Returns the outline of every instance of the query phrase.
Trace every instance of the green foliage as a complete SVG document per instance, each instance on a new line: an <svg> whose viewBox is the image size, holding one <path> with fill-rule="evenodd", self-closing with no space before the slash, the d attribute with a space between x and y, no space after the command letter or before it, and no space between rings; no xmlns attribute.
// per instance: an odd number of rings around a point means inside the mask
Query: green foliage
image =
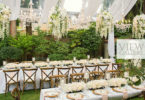
<svg viewBox="0 0 145 100"><path fill-rule="evenodd" d="M55 54L50 54L49 56L50 60L54 61L55 60L64 60L65 59L65 55L61 54L53 53Z"/></svg>
<svg viewBox="0 0 145 100"><path fill-rule="evenodd" d="M98 50L100 47L100 45L102 41L101 42L101 37L97 35L96 34L96 28L94 27L96 27L94 23L93 22L88 30L85 30L87 31L83 33L80 39L81 41L81 47L88 49L90 51L88 51L90 55L92 55L94 58L96 54L97 54Z"/></svg>
<svg viewBox="0 0 145 100"><path fill-rule="evenodd" d="M51 40L49 44L49 53L48 57L52 60L60 60L64 59L62 60L66 59L66 57L69 52L70 51L69 46L68 44L60 41L55 41Z"/></svg>
<svg viewBox="0 0 145 100"><path fill-rule="evenodd" d="M0 57L4 60L16 60L20 59L23 54L23 51L22 50L15 47L8 46L6 47L2 47L0 50Z"/></svg>
<svg viewBox="0 0 145 100"><path fill-rule="evenodd" d="M98 50L100 47L101 41L101 37L97 35L96 34L96 25L95 23L91 23L90 27L88 28L90 29L83 29L71 31L68 33L68 37L70 40L70 46L71 48L82 47L88 49L88 53L93 56L95 56L97 54Z"/></svg>
<svg viewBox="0 0 145 100"><path fill-rule="evenodd" d="M73 53L68 54L68 55L67 59L71 59L72 61L73 57L76 57L78 59L83 59L87 58L87 55L86 55L88 51L89 50L81 47L77 47L73 49L72 52Z"/></svg>

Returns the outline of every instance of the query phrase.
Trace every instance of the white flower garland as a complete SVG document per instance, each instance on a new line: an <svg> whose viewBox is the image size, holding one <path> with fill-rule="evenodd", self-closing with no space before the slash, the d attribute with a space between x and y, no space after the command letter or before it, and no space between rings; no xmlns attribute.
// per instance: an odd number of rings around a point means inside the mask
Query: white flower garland
<svg viewBox="0 0 145 100"><path fill-rule="evenodd" d="M51 16L49 18L49 30L52 34L52 35L58 39L58 40L62 38L62 37L67 35L68 29L68 20L67 11L66 13L65 9L61 8L59 5L59 3L54 9L53 7L50 13Z"/></svg>
<svg viewBox="0 0 145 100"><path fill-rule="evenodd" d="M96 32L99 33L102 38L104 37L107 38L108 34L112 32L112 28L114 27L113 23L113 19L112 15L108 12L105 11L101 13L97 16L96 25Z"/></svg>
<svg viewBox="0 0 145 100"><path fill-rule="evenodd" d="M145 15L143 14L141 15L137 15L133 20L133 30L132 28L133 32L133 37L136 38L143 38L145 34Z"/></svg>
<svg viewBox="0 0 145 100"><path fill-rule="evenodd" d="M1 3L0 4L0 38L4 38L5 34L8 35L9 31L9 21L10 13L10 9L5 5Z"/></svg>

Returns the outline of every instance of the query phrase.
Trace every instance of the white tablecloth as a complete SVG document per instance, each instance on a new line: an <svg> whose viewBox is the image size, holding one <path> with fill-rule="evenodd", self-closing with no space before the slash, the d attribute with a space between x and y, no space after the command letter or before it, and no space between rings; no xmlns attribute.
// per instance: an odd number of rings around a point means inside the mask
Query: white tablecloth
<svg viewBox="0 0 145 100"><path fill-rule="evenodd" d="M40 100L71 100L66 98L66 93L61 92L59 96L60 97L53 99L55 98L47 98L45 97L44 99L44 93L47 91L52 91L50 90L56 91L60 91L59 88L52 88L48 89L42 89L40 95ZM123 99L123 95L124 94L115 92L110 88L108 88L109 94L108 93L109 100L122 100ZM88 91L90 90L86 91L87 92L83 93L84 95L84 99L82 100L102 100L102 96L98 95L95 95L91 92L93 91ZM141 90L137 90L132 88L129 86L127 86L127 88L129 91L128 92L128 96L129 98L134 97L140 94L141 94L142 91Z"/></svg>
<svg viewBox="0 0 145 100"><path fill-rule="evenodd" d="M6 85L5 80L5 76L3 70L0 70L0 94L5 93L5 89ZM39 88L40 84L41 74L41 70L38 68L36 75L36 84L37 90ZM20 69L19 74L19 78L21 89L22 91L23 83L23 73L22 69ZM30 84L25 87L26 91L28 89L33 89L33 85L31 84ZM58 71L57 68L55 68L54 73L54 75L58 75ZM44 88L46 88L47 87L48 89L48 84L46 84L48 83L44 84ZM10 86L10 92L14 87L15 86ZM70 75L72 72L72 70L70 70ZM107 68L103 66L102 69L105 68ZM75 70L79 72L79 68L78 70ZM85 69L82 71L85 72Z"/></svg>

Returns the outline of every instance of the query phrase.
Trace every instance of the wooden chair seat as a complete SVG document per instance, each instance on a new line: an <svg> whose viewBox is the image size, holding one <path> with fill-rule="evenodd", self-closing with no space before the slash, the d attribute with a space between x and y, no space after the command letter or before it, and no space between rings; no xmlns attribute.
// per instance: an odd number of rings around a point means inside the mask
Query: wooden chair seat
<svg viewBox="0 0 145 100"><path fill-rule="evenodd" d="M84 73L74 73L70 75L73 83L74 82L84 81Z"/></svg>
<svg viewBox="0 0 145 100"><path fill-rule="evenodd" d="M54 76L50 76L51 82L51 88L56 87L58 87L62 78L63 79L66 81L67 77L66 75L52 75Z"/></svg>

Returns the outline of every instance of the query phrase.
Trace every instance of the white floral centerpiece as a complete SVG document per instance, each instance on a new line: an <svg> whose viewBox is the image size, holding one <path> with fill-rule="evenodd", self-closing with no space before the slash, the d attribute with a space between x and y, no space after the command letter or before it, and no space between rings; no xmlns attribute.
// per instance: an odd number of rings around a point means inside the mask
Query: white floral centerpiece
<svg viewBox="0 0 145 100"><path fill-rule="evenodd" d="M108 83L110 87L118 87L123 86L127 84L127 80L124 78L113 78L109 80L108 79Z"/></svg>
<svg viewBox="0 0 145 100"><path fill-rule="evenodd" d="M22 63L18 64L18 67L21 68L28 68L33 66L33 64L31 63Z"/></svg>
<svg viewBox="0 0 145 100"><path fill-rule="evenodd" d="M84 90L85 86L85 83L83 82L73 82L75 83L64 84L62 87L63 91L67 93L79 92Z"/></svg>
<svg viewBox="0 0 145 100"><path fill-rule="evenodd" d="M46 62L36 62L35 65L37 67L45 67L49 64Z"/></svg>
<svg viewBox="0 0 145 100"><path fill-rule="evenodd" d="M86 84L87 88L93 90L94 89L98 89L106 87L108 84L106 80L95 80L91 81Z"/></svg>
<svg viewBox="0 0 145 100"><path fill-rule="evenodd" d="M141 14L143 15L137 15L133 20L133 30L132 28L133 33L133 37L138 38L143 38L145 34L145 14Z"/></svg>
<svg viewBox="0 0 145 100"><path fill-rule="evenodd" d="M18 67L18 64L14 63L9 63L5 65L4 68L9 69L13 69Z"/></svg>
<svg viewBox="0 0 145 100"><path fill-rule="evenodd" d="M8 35L9 31L9 21L10 13L10 9L5 5L1 3L0 4L0 38L4 38L5 35Z"/></svg>
<svg viewBox="0 0 145 100"><path fill-rule="evenodd" d="M62 8L60 7L61 3L61 1L59 0L55 8L52 8L49 14L50 14L49 21L49 30L52 34L52 35L58 39L58 40L62 38L62 37L67 35L68 31L68 18L67 13L64 8Z"/></svg>
<svg viewBox="0 0 145 100"><path fill-rule="evenodd" d="M136 85L136 86L141 84L141 78L138 76L135 76L127 78L128 82L128 84L132 85Z"/></svg>
<svg viewBox="0 0 145 100"><path fill-rule="evenodd" d="M113 18L111 14L109 12L105 11L101 13L97 16L96 25L96 32L99 33L102 38L104 37L107 38L108 34L111 33L114 26L113 22Z"/></svg>

